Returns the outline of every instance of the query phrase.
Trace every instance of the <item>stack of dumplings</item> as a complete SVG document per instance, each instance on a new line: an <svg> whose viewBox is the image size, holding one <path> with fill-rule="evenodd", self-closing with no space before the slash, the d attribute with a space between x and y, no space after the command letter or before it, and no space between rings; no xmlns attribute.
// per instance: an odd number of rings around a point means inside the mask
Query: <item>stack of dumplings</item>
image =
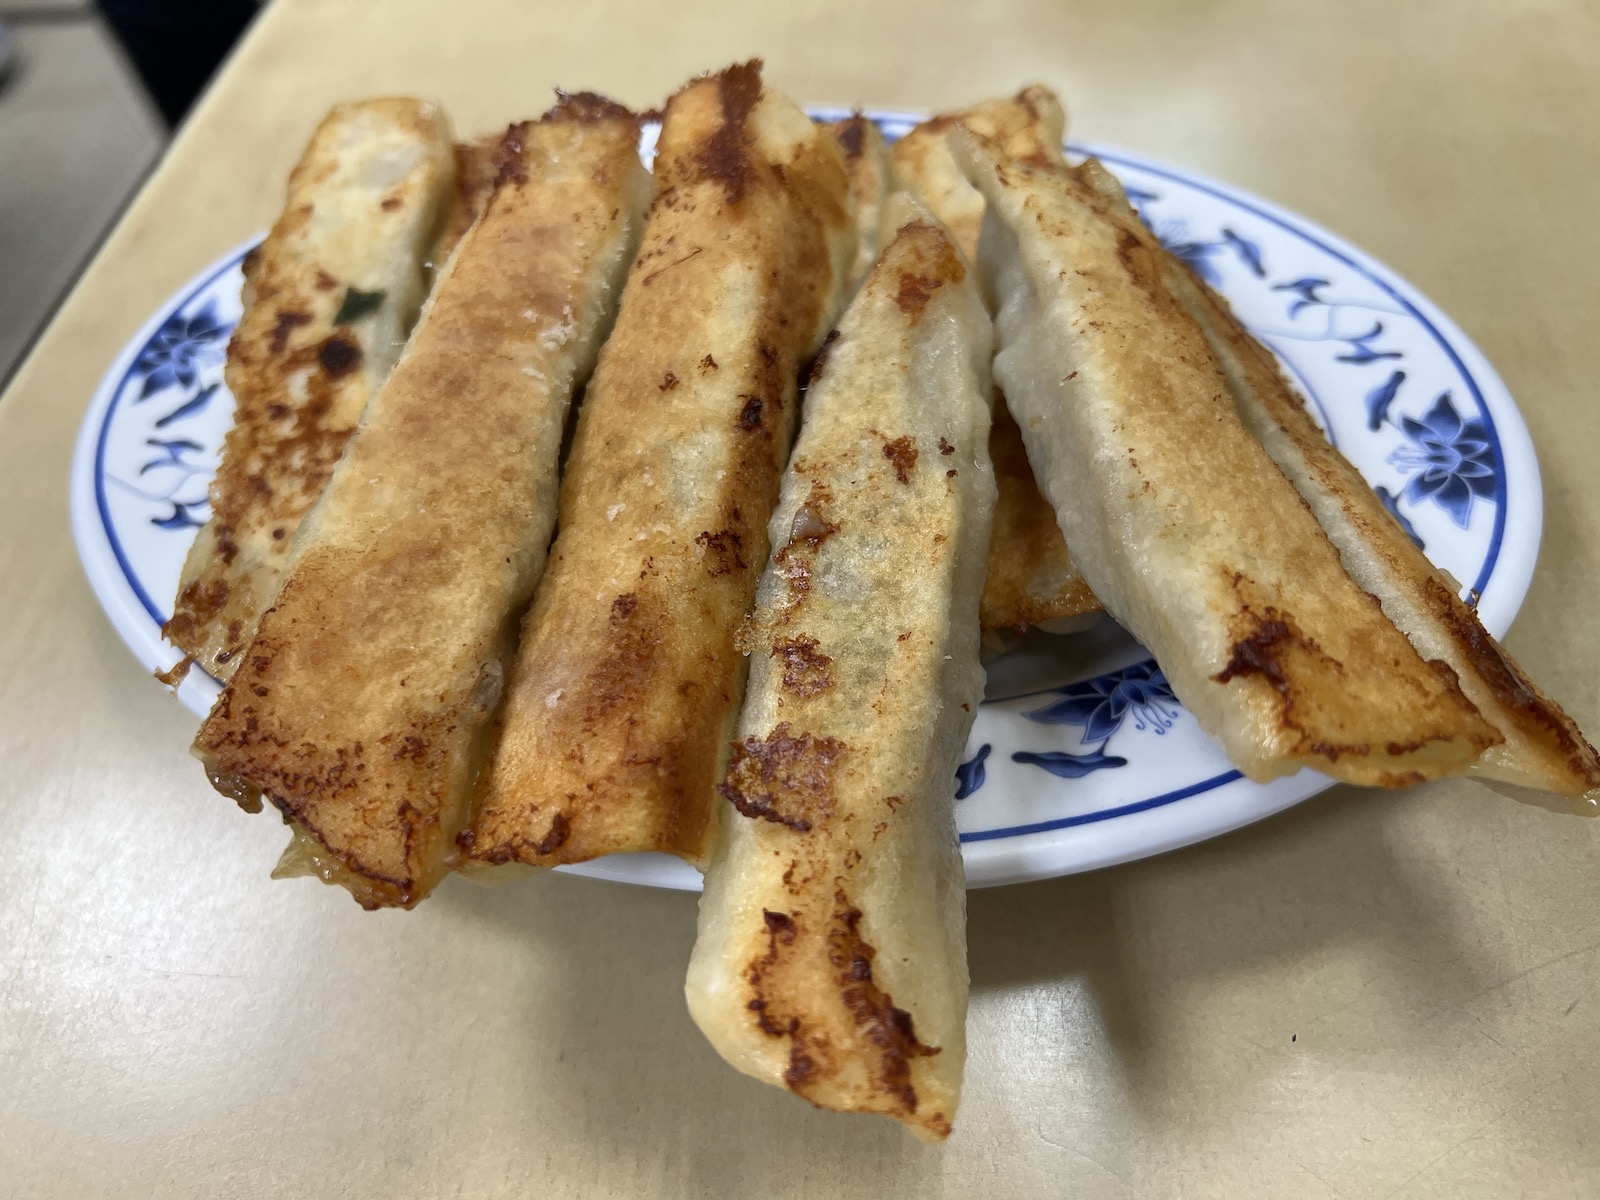
<svg viewBox="0 0 1600 1200"><path fill-rule="evenodd" d="M194 745L215 787L253 812L269 799L293 829L277 876L314 874L371 908L415 906L452 871L494 879L631 850L670 852L706 873L687 991L690 1015L729 1064L826 1108L894 1116L927 1141L950 1134L966 1058L965 891L953 809L953 774L983 692L980 640L1034 626L1061 632L1103 609L1151 649L1178 696L1245 774L1262 781L1309 766L1349 782L1394 787L1466 772L1549 808L1595 812L1600 760L1567 716L1529 681L1314 425L1272 359L1214 294L1151 236L1098 162L1068 165L1061 103L1042 86L930 119L891 146L866 117L820 125L766 84L758 60L689 82L666 103L652 172L640 160L641 117L602 96L564 93L543 117L458 146L439 107L403 97L342 104L327 115L290 178L285 211L246 265L245 307L226 366L238 410L165 635L224 686Z"/></svg>

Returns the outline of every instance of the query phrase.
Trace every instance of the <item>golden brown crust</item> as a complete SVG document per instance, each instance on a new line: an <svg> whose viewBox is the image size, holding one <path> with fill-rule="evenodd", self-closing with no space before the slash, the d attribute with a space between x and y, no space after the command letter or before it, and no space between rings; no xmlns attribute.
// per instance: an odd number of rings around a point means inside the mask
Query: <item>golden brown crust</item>
<svg viewBox="0 0 1600 1200"><path fill-rule="evenodd" d="M394 362L423 297L420 259L453 178L448 125L436 105L395 97L336 106L323 120L290 177L287 205L264 243L245 259L245 309L229 345L225 376L236 410L210 490L211 521L200 531L185 563L172 616L162 633L209 673L226 680L279 586L288 549L302 519L321 492L365 405ZM385 163L386 179L397 162L405 166L400 181L377 188L368 178L374 164Z"/></svg>
<svg viewBox="0 0 1600 1200"><path fill-rule="evenodd" d="M656 159L656 194L643 244L626 286L618 322L588 389L562 486L560 526L546 579L528 616L504 715L504 732L480 784L478 816L460 842L465 859L482 864L574 862L617 851L662 850L694 859L702 855L725 735L743 688L743 663L732 642L766 556L766 526L795 421L796 375L836 314L853 249L846 174L839 146L786 100L761 88L759 64L747 64L689 83L668 105Z"/></svg>
<svg viewBox="0 0 1600 1200"><path fill-rule="evenodd" d="M504 132L457 144L454 148L456 163L456 188L443 224L428 256L428 265L435 271L442 270L462 236L483 211L501 173ZM636 117L623 106L608 98L591 92L570 94L557 90L558 103L539 119L544 122L593 123L608 120L632 120ZM529 122L513 124L510 129L525 129Z"/></svg>
<svg viewBox="0 0 1600 1200"><path fill-rule="evenodd" d="M989 447L996 475L998 494L980 615L982 629L1020 632L1043 622L1098 612L1103 608L1070 556L1052 506L1040 490L1027 459L1025 444L1003 398L996 396Z"/></svg>
<svg viewBox="0 0 1600 1200"><path fill-rule="evenodd" d="M1245 423L1300 493L1339 550L1343 564L1361 586L1374 594L1386 615L1452 686L1473 704L1504 740L1490 747L1467 769L1487 781L1506 784L1519 800L1562 811L1594 816L1600 809L1600 757L1560 706L1544 695L1486 630L1450 580L1426 559L1352 465L1325 438L1270 352L1252 337L1224 300L1137 224L1129 223L1161 266L1165 284L1195 320L1224 368L1231 393ZM1110 211L1130 218L1131 210L1119 182L1092 158L1075 170L1079 182Z"/></svg>
<svg viewBox="0 0 1600 1200"><path fill-rule="evenodd" d="M1063 144L1066 116L1058 98L1046 87L1031 84L1012 97L984 101L965 110L937 115L913 128L890 148L895 185L915 194L944 223L969 261L977 261L977 247L984 209L984 199L959 170L946 142L949 130L960 124L997 143L1006 153L1026 163L1043 166L1062 165L1065 161Z"/></svg>
<svg viewBox="0 0 1600 1200"><path fill-rule="evenodd" d="M1327 442L1270 354L1245 329L1222 299L1162 250L1170 284L1233 369L1230 384L1248 421L1255 411L1265 443L1339 543L1344 562L1377 595L1386 612L1424 655L1443 660L1470 700L1506 740L1488 751L1473 770L1486 778L1580 799L1600 786L1600 757L1560 706L1544 694L1482 626L1476 614L1401 529L1352 465ZM1568 810L1594 815L1596 803L1582 799Z"/></svg>
<svg viewBox="0 0 1600 1200"><path fill-rule="evenodd" d="M503 137L502 133L455 145L456 185L444 222L427 258L428 267L435 273L442 270L464 234L481 214L492 192L499 173L498 153Z"/></svg>
<svg viewBox="0 0 1600 1200"><path fill-rule="evenodd" d="M994 489L986 454L991 334L982 301L947 233L914 208L843 319L825 371L812 379L803 427L770 529L777 548L765 571L748 631L752 677L721 795L728 802L722 844L709 868L687 993L693 1018L720 1052L739 1069L827 1108L891 1115L930 1140L947 1137L960 1095L966 994L960 857L953 824L952 776L982 690L976 615Z"/></svg>
<svg viewBox="0 0 1600 1200"><path fill-rule="evenodd" d="M1110 611L1153 651L1179 696L1243 771L1265 779L1309 764L1347 782L1392 785L1459 771L1501 738L1463 696L1451 673L1424 662L1369 595L1354 584L1311 510L1239 419L1221 368L1196 322L1165 288L1160 257L1131 213L1114 210L1065 167L1031 167L965 131L955 134L975 178L1022 248L1001 249L1002 348L996 364L1034 460L1085 575Z"/></svg>
<svg viewBox="0 0 1600 1200"><path fill-rule="evenodd" d="M747 967L749 998L744 1005L763 1034L786 1042L788 1059L782 1082L793 1092L823 1107L842 1108L840 1080L845 1077L867 1100L854 1097L848 1111L879 1112L918 1124L933 1139L944 1139L952 1130L950 1115L939 1109L924 1112L914 1081L916 1060L940 1054L944 1048L920 1042L911 1013L899 1007L873 976L873 962L879 952L859 932L863 914L841 887L835 887L831 904L822 906L815 915L763 910L761 914L768 936L767 952Z"/></svg>
<svg viewBox="0 0 1600 1200"><path fill-rule="evenodd" d="M637 122L617 117L606 121L558 120L514 128L501 143L502 181L450 262L401 362L371 405L292 554L285 585L195 743L215 782L262 791L326 850L330 878L350 883L364 905L414 905L439 881L466 811L519 618L542 568L555 512L557 457L567 404L593 362L641 222L649 184L637 156Z"/></svg>

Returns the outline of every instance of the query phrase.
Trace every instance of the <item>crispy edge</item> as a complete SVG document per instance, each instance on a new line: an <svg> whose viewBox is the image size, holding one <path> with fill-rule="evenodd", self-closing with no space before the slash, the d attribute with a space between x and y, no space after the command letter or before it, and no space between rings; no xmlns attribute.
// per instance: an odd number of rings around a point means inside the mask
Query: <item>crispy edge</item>
<svg viewBox="0 0 1600 1200"><path fill-rule="evenodd" d="M287 549L303 517L318 497L352 432L371 386L361 330L335 321L350 284L297 259L296 235L305 227L331 169L329 145L342 124L357 116L386 115L396 128L411 127L424 142L448 138L448 124L436 104L411 98L394 97L336 105L321 121L289 176L284 208L264 243L245 256L244 311L228 346L225 379L237 406L209 492L211 515L186 554L172 616L163 624L162 635L185 653L177 666L157 676L170 687L179 684L193 662L223 681L231 677L261 615L276 594ZM277 551L256 560L254 544L269 525ZM291 378L303 379L307 395L296 400L289 389ZM382 204L399 205L404 197L391 194ZM421 204L436 207L435 198L423 197Z"/></svg>
<svg viewBox="0 0 1600 1200"><path fill-rule="evenodd" d="M530 611L505 713L505 732L480 786L477 818L461 840L463 857L486 866L572 863L619 851L656 849L699 861L712 833L711 789L725 753L711 755L702 767L669 729L697 729L694 737L716 747L725 744L743 689L744 662L733 646L733 626L747 609L766 550L766 526L795 424L798 366L825 332L843 289L833 270L769 305L766 328L754 337L751 386L724 419L746 439L742 458L715 487L719 522L694 535L701 597L739 593L708 651L712 679L672 676L696 656L678 643L704 631L676 620L662 588L664 572L690 569L689 560L670 548L652 555L646 542L636 552L637 586L623 584L596 610L586 565L567 566L563 540L612 525L597 518L592 492L610 465L595 458L606 444L607 389L626 390L640 405L680 387L684 379L729 369L697 351L681 365L682 344L662 347L664 362L617 359L640 334L637 304L669 292L676 312L696 311L683 292L705 261L698 250L683 256L659 228L642 246L624 293L622 315L585 404L562 488L562 533L553 550L551 573ZM853 240L843 151L786 99L763 88L759 59L692 82L669 101L665 121L715 103L719 122L671 157L663 157L672 135L664 130L651 222L676 220L699 203L733 209L761 189L777 189L816 230L815 247L797 256L808 263L839 259L830 242ZM760 151L752 124L769 95L815 131L796 159L780 165ZM559 709L549 709L538 671L555 668L569 657L579 660L583 684L558 690ZM559 622L562 658L531 660ZM627 797L626 821L611 808L620 795ZM639 444L631 411L625 438ZM626 382L609 382L611 371L629 373ZM627 717L644 709L648 722Z"/></svg>
<svg viewBox="0 0 1600 1200"><path fill-rule="evenodd" d="M1230 387L1248 426L1270 454L1275 450L1270 434L1276 431L1288 442L1273 455L1335 541L1348 566L1354 553L1372 554L1376 566L1361 570L1366 583L1408 640L1446 643L1448 664L1468 698L1507 741L1489 748L1468 771L1487 782L1511 785L1506 790L1519 800L1560 811L1591 815L1600 814L1600 756L1565 711L1537 687L1517 663L1483 627L1474 609L1462 600L1455 586L1410 540L1354 466L1328 442L1285 377L1274 355L1253 337L1221 296L1146 232L1144 241L1159 258L1169 288L1195 319L1225 365ZM1120 184L1097 160L1087 159L1075 172L1080 182L1126 219L1134 215ZM1582 800L1582 807L1556 805L1539 793Z"/></svg>
<svg viewBox="0 0 1600 1200"><path fill-rule="evenodd" d="M297 830L279 874L308 873L347 887L364 907L415 906L449 869L448 857L470 793L474 762L488 746L491 713L498 697L498 670L480 672L479 685L456 697L453 710L421 714L404 727L347 744L320 746L300 735L322 736L316 729L272 728L254 706L279 682L270 675L276 657L266 625L245 654L246 665L224 691L197 738L196 749L217 788L235 796L266 793ZM481 223L469 230L467 248L479 230L487 240L475 259L464 253L453 258L440 294L454 290L469 298L493 295L496 286L519 286L501 270L494 230ZM488 208L503 211L502 198L527 183L526 152L535 142L526 123L509 128L498 148L499 174ZM596 117L588 107L573 114L567 96L539 124L591 124L598 119L625 121L618 144L634 155L638 134L637 120L620 107ZM364 790L373 801L341 814L336 809L348 792ZM391 807L379 817L377 837L389 844L372 853L373 825L367 813L374 805ZM458 814L449 810L448 788L465 783ZM291 592L301 582L293 571L285 584L286 612L296 607ZM518 206L538 214L539 197L517 197ZM403 580L414 553L397 563ZM324 578L321 592L338 591ZM426 386L426 370L413 387ZM350 826L336 836L335 824ZM462 740L459 724L470 725ZM610 177L597 172L597 184Z"/></svg>
<svg viewBox="0 0 1600 1200"><path fill-rule="evenodd" d="M761 925L734 936L741 989L721 1005L696 1003L695 969L690 980L691 1010L710 1036L734 1014L746 1040L788 1039L775 1067L761 1070L734 1042L711 1038L738 1066L823 1108L892 1116L929 1142L948 1137L959 1096L959 1076L929 1079L917 1063L963 1049L957 1043L925 1044L910 1011L896 1005L890 980L873 971L880 949L868 938L872 925L893 919L871 905L872 848L882 834L925 817L932 795L892 795L886 802L856 777L867 768L869 746L810 733L840 699L829 672L850 669L817 651L831 622L808 587L795 593L795 567L837 551L837 535L872 519L828 473L823 460L801 459L803 442L786 474L786 494L806 497L794 514L788 540L771 558L749 643L761 643L782 666L765 667L766 691L776 699L776 726L764 718L739 742L718 792L746 819L761 845L749 852L752 867L766 866L766 850L789 860L772 908L760 908ZM910 201L899 234L865 287L874 303L914 327L933 304L946 304L968 272L951 237ZM955 448L939 443L919 449L910 436L884 440L878 479L894 493L909 483L949 487ZM972 707L945 693L944 720L970 723ZM933 668L949 688L952 668L934 652ZM749 927L756 917L748 899L735 907ZM919 779L944 780L949 771L936 765ZM950 771L964 734L950 740ZM975 608L978 575L972 571L970 600ZM960 861L952 826L948 850ZM857 818L883 815L870 829ZM704 971L709 948L697 946ZM726 969L717 950L710 965ZM969 301L981 313L975 287Z"/></svg>
<svg viewBox="0 0 1600 1200"><path fill-rule="evenodd" d="M1425 661L1386 617L1376 601L1351 580L1352 594L1372 604L1362 640L1378 635L1393 644L1382 652L1414 659L1419 670L1410 672L1418 726L1409 739L1372 737L1364 742L1330 738L1315 710L1329 705L1328 719L1336 719L1345 689L1334 678L1346 673L1343 665L1254 581L1236 573L1227 585L1235 595L1235 612L1227 625L1233 652L1210 682L1249 684L1237 710L1255 715L1232 732L1236 762L1243 764L1299 761L1352 783L1401 786L1460 771L1501 737L1461 692L1453 672L1443 663ZM1198 325L1159 279L1159 262L1144 243L1152 237L1128 210L1115 210L1066 166L1026 164L1007 155L997 144L960 126L950 135L960 154L969 156L975 176L1004 189L1018 175L1043 183L1107 233L1104 269L1125 273L1133 286L1153 299L1151 318L1176 331L1182 324L1209 353ZM1307 506L1311 526L1333 556L1331 567L1349 580L1337 551ZM1280 477L1282 472L1262 448L1262 464ZM1247 725L1259 728L1255 744L1248 744ZM1219 386L1226 384L1220 362L1214 364ZM1240 432L1259 447L1247 428ZM1294 499L1304 502L1285 479ZM1255 778L1259 766L1246 770ZM1205 706L1190 702L1191 711Z"/></svg>

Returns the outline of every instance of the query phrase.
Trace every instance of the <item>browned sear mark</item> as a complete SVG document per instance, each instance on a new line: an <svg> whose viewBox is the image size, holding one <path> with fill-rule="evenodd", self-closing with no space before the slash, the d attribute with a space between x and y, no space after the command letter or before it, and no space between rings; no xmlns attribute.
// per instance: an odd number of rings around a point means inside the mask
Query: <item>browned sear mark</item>
<svg viewBox="0 0 1600 1200"><path fill-rule="evenodd" d="M665 373L663 381L659 386L659 390L663 392L669 391L677 387L680 381L673 372L669 371Z"/></svg>
<svg viewBox="0 0 1600 1200"><path fill-rule="evenodd" d="M426 756L426 743L416 735L406 735L401 741L400 747L395 751L393 757L398 760L409 760L419 762Z"/></svg>
<svg viewBox="0 0 1600 1200"><path fill-rule="evenodd" d="M1463 602L1437 579L1431 577L1424 581L1425 595L1436 616L1451 633L1469 661L1487 681L1494 695L1511 711L1515 713L1524 729L1536 732L1536 736L1552 740L1574 775L1600 785L1593 766L1595 750L1570 723L1561 707L1538 690L1517 665L1494 640ZM1433 663L1436 670L1448 670L1444 663Z"/></svg>
<svg viewBox="0 0 1600 1200"><path fill-rule="evenodd" d="M318 349L318 360L324 372L332 379L338 379L352 372L360 365L363 356L360 347L340 336L336 335L325 340Z"/></svg>
<svg viewBox="0 0 1600 1200"><path fill-rule="evenodd" d="M1119 229L1118 236L1117 255L1129 273L1136 278L1149 273L1148 254L1139 237L1128 229Z"/></svg>
<svg viewBox="0 0 1600 1200"><path fill-rule="evenodd" d="M791 1044L790 1064L785 1073L785 1081L787 1086L796 1091L814 1074L816 1067L814 1060L802 1050L799 1041Z"/></svg>
<svg viewBox="0 0 1600 1200"><path fill-rule="evenodd" d="M765 819L802 833L830 814L833 805L832 770L847 747L832 737L815 738L803 732L792 736L789 722L780 723L764 738L748 737L734 744L726 777L716 790L745 817Z"/></svg>
<svg viewBox="0 0 1600 1200"><path fill-rule="evenodd" d="M696 536L695 543L706 548L708 552L708 572L713 577L720 577L748 567L742 556L742 536L732 529L723 529L716 532L704 531Z"/></svg>
<svg viewBox="0 0 1600 1200"><path fill-rule="evenodd" d="M792 915L762 910L768 937L768 951L751 962L746 975L752 991L747 1005L765 1035L790 1038L790 1054L784 1082L802 1097L822 1074L837 1070L834 1061L845 1048L839 1038L854 1034L867 1061L873 1090L898 1114L909 1115L917 1109L917 1095L912 1082L912 1060L937 1054L941 1049L923 1044L917 1036L911 1014L895 1006L892 998L874 979L873 962L878 952L859 933L862 916L841 887L835 890L833 911L822 928L800 923ZM815 1015L788 1011L784 1001L803 992L828 1007ZM813 993L812 980L826 985Z"/></svg>
<svg viewBox="0 0 1600 1200"><path fill-rule="evenodd" d="M798 932L797 924L789 914L763 909L763 920L768 932L769 946L767 955L753 963L749 970L749 978L757 994L746 1004L749 1010L756 1013L759 1027L770 1036L780 1036L792 1033L799 1027L798 1018L789 1018L782 1027L778 1025L766 1014L767 1004L761 994L761 982L764 966L770 966L778 962L780 945L787 947L793 944Z"/></svg>
<svg viewBox="0 0 1600 1200"><path fill-rule="evenodd" d="M786 692L801 698L809 698L831 687L833 680L830 670L832 658L819 652L819 644L815 638L803 636L797 638L777 640L773 643L771 655L783 660L783 687Z"/></svg>
<svg viewBox="0 0 1600 1200"><path fill-rule="evenodd" d="M587 124L592 124L607 120L638 120L633 112L623 105L603 95L587 91L572 93L557 88L557 104L540 119L540 124L571 120Z"/></svg>
<svg viewBox="0 0 1600 1200"><path fill-rule="evenodd" d="M564 813L558 812L553 817L549 831L538 841L522 836L495 845L480 855L481 860L491 865L500 865L517 861L526 861L522 856L524 850L531 851L533 856L546 857L555 853L569 840L571 833L570 822ZM476 847L477 832L469 827L456 835L456 844L461 850L470 854Z"/></svg>
<svg viewBox="0 0 1600 1200"><path fill-rule="evenodd" d="M754 59L727 68L716 78L722 110L722 123L700 152L699 165L706 178L722 184L727 205L737 204L743 197L752 180L753 172L748 150L752 135L748 127L748 120L762 94L762 60Z"/></svg>
<svg viewBox="0 0 1600 1200"><path fill-rule="evenodd" d="M1283 649L1297 637L1275 608L1267 607L1265 616L1250 634L1236 641L1229 661L1222 671L1211 677L1215 682L1225 684L1237 677L1248 675L1262 675L1280 695L1288 692L1289 684L1283 661Z"/></svg>
<svg viewBox="0 0 1600 1200"><path fill-rule="evenodd" d="M203 578L191 582L182 590L175 614L163 627L163 634L170 640L179 641L197 626L209 622L226 606L230 593L230 585L223 579L207 580Z"/></svg>
<svg viewBox="0 0 1600 1200"><path fill-rule="evenodd" d="M786 945L793 942L796 932L796 926L791 917L786 914L773 912L763 909L764 922L775 939L780 936Z"/></svg>
<svg viewBox="0 0 1600 1200"><path fill-rule="evenodd" d="M550 829L546 834L534 847L537 854L542 857L550 855L566 843L570 835L570 825L565 814L558 812L554 816Z"/></svg>
<svg viewBox="0 0 1600 1200"><path fill-rule="evenodd" d="M737 424L740 429L746 431L752 431L760 427L763 408L763 402L760 397L746 395L744 404L737 420Z"/></svg>
<svg viewBox="0 0 1600 1200"><path fill-rule="evenodd" d="M879 1051L878 1082L884 1090L898 1098L907 1114L916 1110L917 1098L911 1082L911 1059L938 1054L939 1048L926 1046L918 1040L910 1013L893 1006L892 997L874 983L871 963L877 951L860 936L858 927L863 913L851 906L841 890L834 897L842 912L836 913L828 937L828 958L842 982L840 997L856 1024Z"/></svg>
<svg viewBox="0 0 1600 1200"><path fill-rule="evenodd" d="M893 464L897 480L903 484L909 483L909 472L914 468L918 458L918 451L913 437L907 435L886 442L883 448L883 456Z"/></svg>
<svg viewBox="0 0 1600 1200"><path fill-rule="evenodd" d="M920 275L909 272L901 272L896 298L896 303L902 312L913 317L919 316L931 299L935 290L943 286L944 280L933 276Z"/></svg>
<svg viewBox="0 0 1600 1200"><path fill-rule="evenodd" d="M834 344L840 336L839 330L833 328L826 336L814 357L801 373L801 387L806 388L813 386L822 376Z"/></svg>
<svg viewBox="0 0 1600 1200"><path fill-rule="evenodd" d="M311 315L303 312L291 311L279 313L269 341L269 350L274 355L283 353L295 328L309 324L312 320Z"/></svg>
<svg viewBox="0 0 1600 1200"><path fill-rule="evenodd" d="M867 119L862 113L855 113L838 130L837 137L848 159L853 160L860 158L863 153L865 130Z"/></svg>
<svg viewBox="0 0 1600 1200"><path fill-rule="evenodd" d="M951 444L943 437L939 437L938 444L939 451L942 456L948 456L954 453L955 447Z"/></svg>
<svg viewBox="0 0 1600 1200"><path fill-rule="evenodd" d="M788 604L791 608L799 604L810 591L812 573L810 565L805 559L789 555L787 549L778 556L778 566L788 585Z"/></svg>
<svg viewBox="0 0 1600 1200"><path fill-rule="evenodd" d="M527 134L531 126L530 121L509 125L495 152L493 160L496 170L495 189L505 186L526 184L528 177L523 159Z"/></svg>

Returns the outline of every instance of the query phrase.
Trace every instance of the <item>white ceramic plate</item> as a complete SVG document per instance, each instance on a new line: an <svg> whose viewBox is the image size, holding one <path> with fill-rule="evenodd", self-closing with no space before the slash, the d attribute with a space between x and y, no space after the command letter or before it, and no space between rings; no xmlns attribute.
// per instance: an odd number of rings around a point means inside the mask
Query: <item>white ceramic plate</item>
<svg viewBox="0 0 1600 1200"><path fill-rule="evenodd" d="M1278 353L1332 438L1440 565L1465 584L1490 632L1502 635L1522 602L1534 567L1543 518L1538 467L1526 428L1503 384L1465 335L1429 301L1379 262L1300 217L1222 184L1110 147L1071 145L1074 154L1097 153L1123 181L1140 212L1165 243L1220 289L1257 336ZM1242 778L1178 703L1147 653L1107 620L1086 633L1062 638L1036 634L990 668L988 692L954 783L969 885L984 886L1051 877L1137 859L1215 836L1281 810L1331 785L1310 771L1262 787ZM255 239L221 259L170 300L129 343L94 395L81 431L70 484L74 531L86 572L109 617L138 659L151 670L169 667L179 655L159 637L188 545L207 515L207 487L232 410L221 372L229 332L240 313L240 261ZM566 869L619 881L693 889L700 876L680 861L661 855L622 855ZM178 697L202 715L218 691L215 682L193 670ZM915 114L874 112L891 141L920 119Z"/></svg>

